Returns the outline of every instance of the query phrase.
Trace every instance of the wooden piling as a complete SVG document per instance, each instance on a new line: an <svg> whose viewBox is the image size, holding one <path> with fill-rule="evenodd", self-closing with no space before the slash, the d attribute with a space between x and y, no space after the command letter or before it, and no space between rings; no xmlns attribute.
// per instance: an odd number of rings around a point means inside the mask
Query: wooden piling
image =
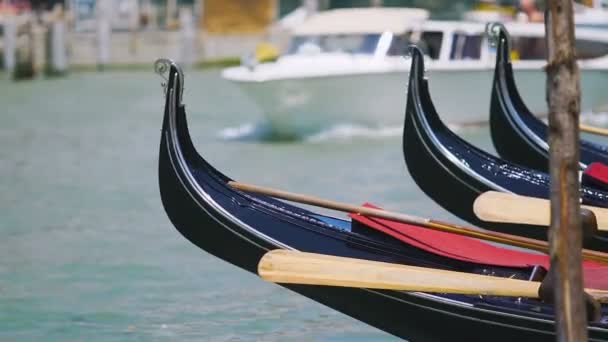
<svg viewBox="0 0 608 342"><path fill-rule="evenodd" d="M316 13L319 9L319 1L317 0L303 0L302 3L307 13L307 15L311 15Z"/></svg>
<svg viewBox="0 0 608 342"><path fill-rule="evenodd" d="M580 192L578 175L579 155L579 129L580 97L579 72L574 50L575 41L574 37L573 6L571 0L549 0L545 14L547 49L547 99L549 107L550 178L551 182L551 227L549 231L551 266L554 275L557 340L574 342L587 341L587 321L584 300L581 261L582 235L580 217Z"/></svg>
<svg viewBox="0 0 608 342"><path fill-rule="evenodd" d="M139 3L139 1L131 1L130 4L129 29L130 33L129 46L129 53L132 55L136 55L140 45L139 38L139 34L141 14Z"/></svg>
<svg viewBox="0 0 608 342"><path fill-rule="evenodd" d="M35 40L35 25L33 21L30 17L25 24L17 26L17 46L15 52L15 65L12 71L12 76L13 80L25 80L34 78L36 76L34 62Z"/></svg>
<svg viewBox="0 0 608 342"><path fill-rule="evenodd" d="M50 19L47 36L46 53L47 58L45 72L47 76L61 76L66 74L68 67L67 49L65 16L62 4L55 4Z"/></svg>
<svg viewBox="0 0 608 342"><path fill-rule="evenodd" d="M11 75L16 65L17 34L17 24L14 16L8 15L5 18L3 27L4 31L4 45L3 49L4 55L3 54L4 69Z"/></svg>
<svg viewBox="0 0 608 342"><path fill-rule="evenodd" d="M177 5L177 0L167 0L166 5L166 10L165 27L170 30L176 29L178 25L178 23L176 20L176 15L178 10Z"/></svg>
<svg viewBox="0 0 608 342"><path fill-rule="evenodd" d="M109 65L111 50L110 52L111 38L111 25L110 21L111 11L111 3L107 0L99 0L96 4L96 22L97 64L98 70L103 70L108 63Z"/></svg>
<svg viewBox="0 0 608 342"><path fill-rule="evenodd" d="M192 10L188 7L181 7L179 11L180 32L179 56L178 60L182 65L189 66L193 65L195 61L196 43L197 43L196 36L196 30L194 22Z"/></svg>
<svg viewBox="0 0 608 342"><path fill-rule="evenodd" d="M31 61L33 72L36 77L40 76L45 71L47 63L50 57L46 50L49 43L49 39L48 34L49 30L44 20L43 16L41 21L36 16L30 21L31 29L31 33L29 38L31 49Z"/></svg>

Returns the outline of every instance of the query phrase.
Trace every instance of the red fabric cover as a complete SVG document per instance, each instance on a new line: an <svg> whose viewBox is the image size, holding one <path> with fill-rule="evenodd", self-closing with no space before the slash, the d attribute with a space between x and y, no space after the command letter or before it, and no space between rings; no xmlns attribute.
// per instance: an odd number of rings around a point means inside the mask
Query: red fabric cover
<svg viewBox="0 0 608 342"><path fill-rule="evenodd" d="M350 214L351 218L371 228L391 236L403 242L431 253L453 259L487 265L524 268L540 265L548 269L550 264L549 256L499 247L476 239L449 233L437 231L413 225L383 219L367 217L357 214ZM608 290L608 265L584 260L583 267L585 287L597 289ZM378 208L366 202L365 207Z"/></svg>
<svg viewBox="0 0 608 342"><path fill-rule="evenodd" d="M587 168L583 171L586 176L594 178L597 181L608 184L608 166L602 163L598 162L594 162L587 166Z"/></svg>

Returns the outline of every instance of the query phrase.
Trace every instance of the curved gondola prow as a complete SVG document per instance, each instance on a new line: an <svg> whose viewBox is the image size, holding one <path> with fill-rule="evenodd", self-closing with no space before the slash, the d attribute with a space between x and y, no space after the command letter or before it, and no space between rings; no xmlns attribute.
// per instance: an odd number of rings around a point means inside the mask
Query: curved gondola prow
<svg viewBox="0 0 608 342"><path fill-rule="evenodd" d="M520 95L514 80L513 67L511 61L511 39L505 27L499 23L494 23L488 30L495 32L496 56L496 61L493 86L499 86L502 91L500 94L508 95L508 97L504 97L503 100L508 100L508 104L513 108L531 115L531 117L535 118L529 111Z"/></svg>
<svg viewBox="0 0 608 342"><path fill-rule="evenodd" d="M424 62L424 56L421 50L416 45L409 45L409 55L411 58L411 64L408 85L406 111L406 123L407 121L407 116L414 113L407 113L407 111L416 111L426 113L423 116L427 124L433 127L438 127L441 129L448 129L440 119L430 96L428 85L428 80L426 76Z"/></svg>
<svg viewBox="0 0 608 342"><path fill-rule="evenodd" d="M492 33L497 42L497 55L492 92L490 122L492 140L497 151L504 158L512 162L546 172L548 168L549 153L548 138L548 126L539 119L527 108L518 91L515 82L512 65L510 60L509 39L507 32L501 24L495 24ZM579 166L583 170L590 164L594 162L608 163L608 148L599 144L582 139L580 139L580 159Z"/></svg>
<svg viewBox="0 0 608 342"><path fill-rule="evenodd" d="M511 179L507 176L501 176L501 184L497 183L487 175L496 172L519 173L520 170L509 171L511 167L506 164L507 170L502 170L502 163L498 160L460 138L443 123L433 104L430 94L427 80L424 75L424 63L422 53L416 48L411 48L412 59L409 78L402 145L405 162L410 175L422 191L435 202L451 213L475 225L503 232L537 238L545 239L546 235L541 228L522 225L483 222L473 212L473 203L480 194L488 190L512 192L503 184ZM534 184L515 184L514 188L527 195L532 195L531 191L543 191L537 182ZM480 168L485 170L483 174L477 172Z"/></svg>
<svg viewBox="0 0 608 342"><path fill-rule="evenodd" d="M423 52L413 44L409 49L409 53L412 59L408 85L403 144L405 149L407 125L410 118L416 118L416 120L421 125L420 130L424 132L433 143L434 147L442 150L444 154L453 157L452 153L448 152L441 142L440 136L465 147L469 150L475 151L481 154L487 154L486 152L466 142L451 130L441 119L432 100L429 89L428 81L425 71Z"/></svg>
<svg viewBox="0 0 608 342"><path fill-rule="evenodd" d="M155 62L155 71L166 80L163 84L165 95L165 108L162 129L162 139L170 136L175 138L177 143L175 146L183 156L187 164L195 167L204 168L211 172L216 176L225 181L230 181L231 179L216 169L203 158L197 151L193 143L188 126L185 109L185 105L182 103L184 87L184 74L180 66L171 60L165 59L160 59Z"/></svg>
<svg viewBox="0 0 608 342"><path fill-rule="evenodd" d="M547 132L546 125L531 113L523 101L515 83L510 56L510 38L504 26L499 23L488 24L487 32L496 45L496 60L490 107L490 123L491 135L494 146L499 155L507 160L521 165L525 165L541 171L548 172L548 157Z"/></svg>
<svg viewBox="0 0 608 342"><path fill-rule="evenodd" d="M529 114L536 119L530 112L526 106L518 90L514 80L513 67L511 61L511 39L504 25L500 23L491 23L486 30L491 37L491 39L496 46L496 61L493 86L500 86L501 94L508 95L508 97L504 97L513 108Z"/></svg>
<svg viewBox="0 0 608 342"><path fill-rule="evenodd" d="M258 261L255 257L261 257L263 250L258 248L255 256L242 261L238 254L226 255L222 245L226 239L223 235L232 235L228 229L222 230L216 230L212 233L204 228L220 225L230 225L229 220L237 220L223 211L225 211L207 191L215 191L236 192L225 184L229 178L220 173L204 160L195 149L188 132L185 114L185 108L181 101L181 94L183 87L183 75L179 67L171 61L164 60L165 67L161 74L167 74L165 88L166 98L160 146L158 169L161 200L168 217L181 235L200 248L227 261L239 266L253 269ZM238 239L234 243L235 248L245 248L251 244Z"/></svg>
<svg viewBox="0 0 608 342"><path fill-rule="evenodd" d="M412 60L408 85L406 111L406 116L405 121L407 126L408 117L416 118L422 126L421 129L435 142L435 146L441 149L444 149L438 136L443 136L467 146L467 148L485 154L482 150L465 142L456 134L442 121L431 97L429 89L429 83L426 75L424 63L424 56L421 50L415 45L411 45L408 50ZM404 136L406 131L404 128Z"/></svg>
<svg viewBox="0 0 608 342"><path fill-rule="evenodd" d="M477 218L472 209L472 203L479 194L490 189L495 189L499 187L488 187L478 182L476 177L468 177L463 170L456 165L460 161L442 144L437 135L439 134L455 141L460 141L441 120L431 99L428 88L428 81L425 76L423 54L416 46L410 46L411 63L406 105L402 144L405 163L410 175L423 192L446 210L475 225L480 225L484 223ZM474 179L474 183L469 183L466 179Z"/></svg>

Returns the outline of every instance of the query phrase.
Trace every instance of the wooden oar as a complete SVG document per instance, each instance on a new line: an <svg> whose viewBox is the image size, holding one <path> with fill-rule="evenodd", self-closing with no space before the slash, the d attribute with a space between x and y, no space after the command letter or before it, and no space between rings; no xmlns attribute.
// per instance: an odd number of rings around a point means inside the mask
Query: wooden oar
<svg viewBox="0 0 608 342"><path fill-rule="evenodd" d="M479 239L494 242L530 249L542 252L548 253L548 242L501 233L483 231L424 218L372 208L347 204L314 197L305 195L292 193L275 189L231 181L229 185L234 188L248 192L262 194L291 201L312 205L329 209L379 218L416 225L430 229L456 234ZM599 262L608 263L608 254L600 252L583 249L583 258Z"/></svg>
<svg viewBox="0 0 608 342"><path fill-rule="evenodd" d="M581 131L588 133L605 136L608 136L608 129L597 127L581 124L580 123L579 127Z"/></svg>
<svg viewBox="0 0 608 342"><path fill-rule="evenodd" d="M423 292L518 297L539 298L539 288L541 283L522 280L419 267L310 253L282 250L273 250L265 254L258 264L258 273L265 280L277 283L316 285ZM608 291L586 289L588 293L598 301L604 303L608 302Z"/></svg>
<svg viewBox="0 0 608 342"><path fill-rule="evenodd" d="M547 226L550 224L550 204L549 200L545 199L530 197L507 193L492 191L488 191L478 196L474 203L474 211L478 218L485 221L494 222L540 225ZM598 226L598 230L608 231L608 209L583 205L581 208L585 208L590 210L595 214Z"/></svg>

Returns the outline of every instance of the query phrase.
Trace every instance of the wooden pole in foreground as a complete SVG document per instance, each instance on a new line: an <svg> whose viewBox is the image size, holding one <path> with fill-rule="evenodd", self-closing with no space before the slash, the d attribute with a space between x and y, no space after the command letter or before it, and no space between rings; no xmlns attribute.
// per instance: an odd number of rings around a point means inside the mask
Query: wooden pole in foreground
<svg viewBox="0 0 608 342"><path fill-rule="evenodd" d="M574 342L588 341L587 320L584 299L581 263L582 236L580 216L580 195L578 174L579 154L579 128L580 96L579 73L574 50L575 45L573 15L573 5L571 0L548 0L545 18L547 49L547 99L549 106L549 125L551 204L551 226L549 233L550 256L554 282L557 340Z"/></svg>

